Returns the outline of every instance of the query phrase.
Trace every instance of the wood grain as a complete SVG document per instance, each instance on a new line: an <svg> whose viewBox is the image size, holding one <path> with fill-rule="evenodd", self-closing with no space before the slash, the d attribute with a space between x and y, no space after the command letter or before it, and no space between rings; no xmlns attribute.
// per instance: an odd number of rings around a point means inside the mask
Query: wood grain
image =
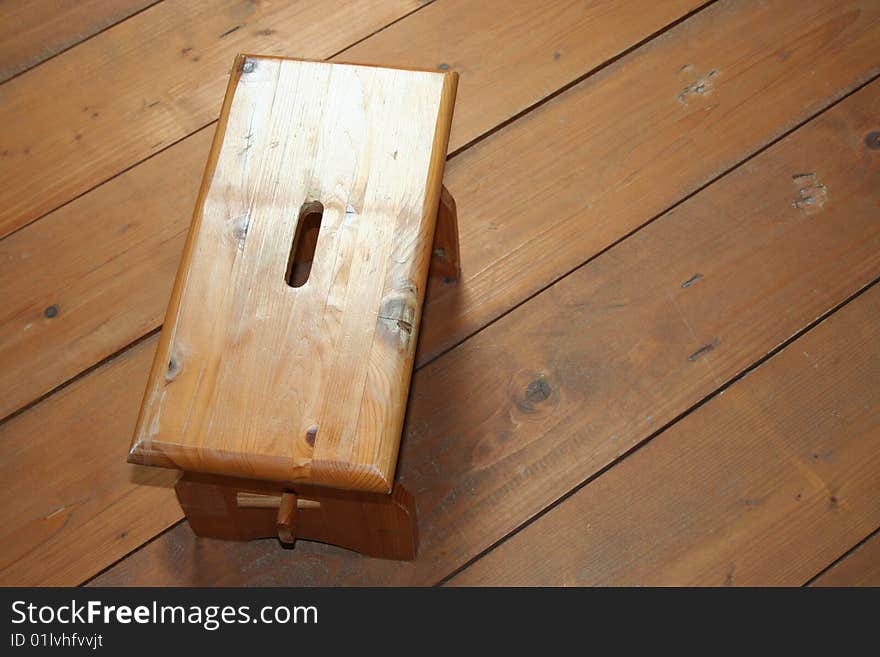
<svg viewBox="0 0 880 657"><path fill-rule="evenodd" d="M880 586L880 534L876 533L874 535L811 583L811 586L822 587L865 586L876 587ZM876 488L873 492L875 499L877 495Z"/></svg>
<svg viewBox="0 0 880 657"><path fill-rule="evenodd" d="M154 0L1 0L0 5L0 24L5 27L3 38L0 42L0 83L36 65L158 1Z"/></svg>
<svg viewBox="0 0 880 657"><path fill-rule="evenodd" d="M877 153L864 146L864 135L874 128L880 107L880 85L873 83L559 282L415 374L399 473L416 498L420 517L421 552L415 563L391 566L325 547L300 545L294 555L276 553L273 544L238 546L195 540L185 524L172 529L95 580L95 584L427 584L437 582L642 441L805 326L880 275L880 224L876 221ZM810 214L794 205L802 187L795 176L812 171L827 189L827 201Z"/></svg>
<svg viewBox="0 0 880 657"><path fill-rule="evenodd" d="M424 68L438 67L456 71L461 77L450 144L450 151L457 151L491 128L503 123L582 76L705 4L705 0L667 0L650 3L637 3L626 0L607 0L597 1L563 0L554 2L551 12L545 4L527 0L440 0L391 27L376 38L359 43L340 56L346 60Z"/></svg>
<svg viewBox="0 0 880 657"><path fill-rule="evenodd" d="M867 11L845 26L834 12L819 22L806 20L804 5L745 3L713 6L474 147L450 161L446 179L459 205L464 279L454 290L435 288L437 299L426 303L428 315L420 342L421 363L451 346L697 188L876 72L876 58L864 44L878 34L878 24ZM0 258L13 264L0 272L0 289L9 301L0 319L0 383L10 391L0 402L0 414L11 412L159 325L168 299L210 139L209 131L202 131L0 243ZM441 23L442 0L428 25L410 28L423 9L358 46L357 56L377 62L398 43L421 43ZM697 70L712 70L721 39L742 42L743 57L726 66L727 86L718 78L711 93L693 94L685 106L677 98ZM485 85L492 69L475 78L462 77L454 129L466 141L493 127L467 104L479 105L486 97L467 91ZM500 67L510 85L531 85L531 98L539 99L547 80ZM581 32L616 32L613 13L599 23L579 23ZM536 36L562 30L551 11L535 26ZM501 50L515 52L542 42L538 38ZM588 68L602 62L585 52L582 64ZM52 304L60 310L49 322L43 313ZM839 5L844 18L856 4ZM365 48L376 43L376 60ZM465 126L461 114L475 121ZM477 65L459 61L467 70Z"/></svg>
<svg viewBox="0 0 880 657"><path fill-rule="evenodd" d="M217 0L209 2L165 1L148 11L130 18L65 54L4 84L0 116L4 137L0 174L5 184L0 193L0 236L6 235L217 119L230 61L240 52L324 59L421 6L418 0L347 0L342 2L319 0L297 3L256 3L245 0ZM46 103L46 89L65 89Z"/></svg>
<svg viewBox="0 0 880 657"><path fill-rule="evenodd" d="M101 386L85 378L71 384L40 405L41 411L21 414L0 426L0 472L3 496L9 496L0 509L0 585L69 585L82 580L84 573L94 573L97 564L108 564L143 543L145 537L173 524L181 515L171 487L177 477L175 472L137 466L119 467L121 457L136 422L131 410L139 405L141 394L135 389L146 384L145 360L151 357L155 347L146 342L131 349L131 358L118 359L101 368ZM92 436L93 427L100 425L105 436L95 441ZM127 520L121 524L114 520L126 516Z"/></svg>
<svg viewBox="0 0 880 657"><path fill-rule="evenodd" d="M381 493L391 491L429 267L457 81L456 73L409 70L242 55L236 61L132 444L130 462L236 477L312 484ZM293 243L309 207L322 216L308 279L295 288L288 284Z"/></svg>
<svg viewBox="0 0 880 657"><path fill-rule="evenodd" d="M714 399L653 439L650 443L450 580L452 585L696 585L799 586L880 522L880 388L874 384L880 377L880 286L876 286Z"/></svg>

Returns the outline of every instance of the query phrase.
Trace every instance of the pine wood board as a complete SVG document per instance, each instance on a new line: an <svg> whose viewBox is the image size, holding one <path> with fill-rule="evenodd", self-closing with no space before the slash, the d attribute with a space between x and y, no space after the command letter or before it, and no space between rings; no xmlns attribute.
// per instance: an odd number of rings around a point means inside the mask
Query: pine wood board
<svg viewBox="0 0 880 657"><path fill-rule="evenodd" d="M290 555L270 541L242 545L196 540L185 523L173 528L94 580L94 584L431 584L441 580L672 421L783 342L880 276L880 225L876 223L877 154L864 146L864 135L874 127L880 104L880 85L872 83L416 373L399 471L403 482L415 494L420 516L421 553L413 564L385 563L324 546L302 544ZM823 203L802 205L803 173L812 172L826 193ZM842 531L824 539L836 549L853 535ZM853 514L853 526L865 533L859 514ZM848 493L841 483L839 500Z"/></svg>
<svg viewBox="0 0 880 657"><path fill-rule="evenodd" d="M391 493L432 251L457 82L455 72L426 71L247 55L240 55L231 77L221 118L129 454L129 462L232 477L316 484L338 489ZM320 220L307 280L294 287L292 250L309 213Z"/></svg>
<svg viewBox="0 0 880 657"><path fill-rule="evenodd" d="M876 587L880 586L880 533L875 533L862 544L812 582L810 586L823 587L848 587L855 586ZM873 492L876 499L877 495L876 488Z"/></svg>
<svg viewBox="0 0 880 657"><path fill-rule="evenodd" d="M818 23L801 14L803 4L724 3L706 9L450 161L446 178L460 208L464 281L453 290L438 289L427 304L419 359L422 363L453 345L749 155L879 70L868 43L880 30L876 18L865 11L848 24L854 4L840 6ZM0 414L9 413L160 325L179 258L210 133L204 130L0 243L0 256L13 262L0 284L11 300L0 325L0 381L10 390ZM422 10L359 45L361 50L376 42L377 59L392 54L400 43L418 43L441 24L442 1L422 26ZM711 71L720 39L737 39L744 55L714 75L709 90L680 97L702 70ZM465 60L456 115L480 117L474 110L485 97L472 95L497 69L480 70L479 77L468 80ZM531 98L540 98L544 78L519 75L519 68L507 67L510 83L532 84ZM487 122L464 125L455 118L459 138L466 142L492 128ZM548 12L546 35L561 30ZM60 311L49 321L43 314L52 305ZM586 69L602 62L584 55ZM571 78L571 70L558 78L559 85Z"/></svg>
<svg viewBox="0 0 880 657"><path fill-rule="evenodd" d="M54 56L116 23L154 4L160 0L6 0L0 3L0 23L4 28L3 38L0 42L0 83Z"/></svg>

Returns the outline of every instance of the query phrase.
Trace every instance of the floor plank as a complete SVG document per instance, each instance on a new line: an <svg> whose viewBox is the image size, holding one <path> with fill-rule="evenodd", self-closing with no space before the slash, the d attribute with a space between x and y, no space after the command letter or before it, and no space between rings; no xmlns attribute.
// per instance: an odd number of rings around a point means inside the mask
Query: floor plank
<svg viewBox="0 0 880 657"><path fill-rule="evenodd" d="M0 25L4 26L4 34L0 44L0 83L46 60L141 10L145 9L160 0L3 0L0 4Z"/></svg>
<svg viewBox="0 0 880 657"><path fill-rule="evenodd" d="M415 493L420 516L421 553L414 563L404 564L365 559L339 549L304 543L290 554L268 540L241 545L196 539L184 523L165 533L96 579L94 584L429 584L441 580L583 481L594 475L813 321L880 276L880 225L876 220L877 154L866 147L863 135L874 128L880 107L880 83L871 84L435 361L415 374L399 472L403 482ZM803 173L812 172L826 193L811 205L803 204ZM844 516L850 489L838 477L834 481Z"/></svg>
<svg viewBox="0 0 880 657"><path fill-rule="evenodd" d="M880 286L876 286L706 404L452 579L452 585L676 585L779 585L798 586L880 522L880 388L871 384L880 378Z"/></svg>
<svg viewBox="0 0 880 657"><path fill-rule="evenodd" d="M149 11L136 15L90 40L3 85L0 124L5 129L0 174L5 183L0 192L0 236L4 236L213 121L217 116L230 67L236 54L243 51L324 59L423 5L419 0L347 0L341 3L321 0L299 3L255 3L248 0L218 0L194 3L183 0L166 0ZM46 90L65 90L48 99Z"/></svg>
<svg viewBox="0 0 880 657"><path fill-rule="evenodd" d="M880 587L880 533L875 532L870 538L812 582L810 586L823 587L863 586ZM872 492L876 496L876 489Z"/></svg>
<svg viewBox="0 0 880 657"><path fill-rule="evenodd" d="M420 345L421 363L450 347L693 191L878 71L877 62L867 44L880 34L880 12L864 12L848 24L845 5L811 21L800 3L792 4L788 16L782 3L745 2L714 5L450 161L446 179L460 206L464 279L461 286L429 300ZM0 288L10 300L0 320L0 383L10 390L0 414L7 414L160 325L184 238L210 131L205 130L0 243L0 261L11 263L0 275ZM358 46L359 58L370 61L369 45L376 43L376 62L444 26L441 1L430 15L420 11ZM503 66L480 68L475 79L463 79L456 132L464 143L491 129L477 110L485 97L464 89L481 89ZM722 65L710 92L678 98L697 72ZM545 93L543 78L509 65L506 82L530 85L531 100ZM587 70L631 42L622 41L601 51L583 50L581 64ZM742 57L728 62L717 45L726 38L742 44ZM553 13L542 23L532 23L536 32L550 36L562 30ZM561 85L575 73L565 69L556 80ZM423 63L437 60L440 51L429 51ZM593 26L590 31L611 32L610 24ZM50 320L43 315L52 306L59 310ZM478 65L460 61L465 70ZM474 45L473 62L481 60Z"/></svg>

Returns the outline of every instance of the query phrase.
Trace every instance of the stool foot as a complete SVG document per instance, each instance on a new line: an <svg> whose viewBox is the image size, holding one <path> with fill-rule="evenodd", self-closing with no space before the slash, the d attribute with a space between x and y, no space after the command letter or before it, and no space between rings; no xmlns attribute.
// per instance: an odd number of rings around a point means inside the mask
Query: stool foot
<svg viewBox="0 0 880 657"><path fill-rule="evenodd" d="M446 188L442 186L432 249L432 256L430 266L430 276L442 278L446 284L459 280L460 274L459 239L456 204L452 196Z"/></svg>
<svg viewBox="0 0 880 657"><path fill-rule="evenodd" d="M199 536L229 540L245 541L259 538L278 537L284 545L292 546L296 539L312 540L340 546L373 557L397 560L415 559L417 544L417 526L414 500L407 490L396 481L391 495L354 492L310 486L284 486L268 482L234 479L186 472L175 486L178 499L193 530Z"/></svg>

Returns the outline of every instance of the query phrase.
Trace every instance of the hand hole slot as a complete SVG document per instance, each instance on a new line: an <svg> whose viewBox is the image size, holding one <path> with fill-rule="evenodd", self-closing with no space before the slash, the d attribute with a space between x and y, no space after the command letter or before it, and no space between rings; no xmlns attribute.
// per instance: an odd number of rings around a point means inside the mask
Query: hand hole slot
<svg viewBox="0 0 880 657"><path fill-rule="evenodd" d="M317 201L308 201L301 207L287 265L285 280L290 287L298 288L304 285L308 280L311 270L324 210L323 205Z"/></svg>

